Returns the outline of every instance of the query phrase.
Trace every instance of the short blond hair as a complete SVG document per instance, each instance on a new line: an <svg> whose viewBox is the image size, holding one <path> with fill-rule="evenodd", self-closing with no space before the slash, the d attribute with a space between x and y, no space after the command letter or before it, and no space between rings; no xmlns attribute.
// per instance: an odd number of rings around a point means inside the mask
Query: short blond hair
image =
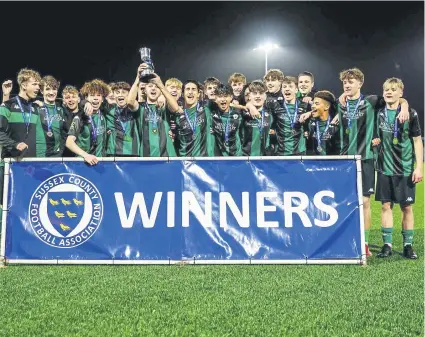
<svg viewBox="0 0 425 337"><path fill-rule="evenodd" d="M362 71L360 69L356 68L352 68L352 69L343 70L340 74L339 76L341 81L352 79L355 79L362 83L364 83L364 75Z"/></svg>
<svg viewBox="0 0 425 337"><path fill-rule="evenodd" d="M247 80L245 76L246 75L244 75L240 73L234 73L229 77L228 82L228 84L231 85L233 81L234 82L236 83L241 82L245 85Z"/></svg>
<svg viewBox="0 0 425 337"><path fill-rule="evenodd" d="M62 97L63 97L67 94L73 94L78 96L78 91L76 87L69 85L65 86L65 87L62 92Z"/></svg>
<svg viewBox="0 0 425 337"><path fill-rule="evenodd" d="M35 81L41 82L41 78L40 74L37 71L30 69L25 68L20 70L17 76L17 81L19 86L20 86L25 82L29 81L32 77Z"/></svg>
<svg viewBox="0 0 425 337"><path fill-rule="evenodd" d="M386 87L389 86L391 87L394 86L402 90L403 92L404 88L404 85L401 79L393 77L391 78L389 78L384 82L383 87L384 91Z"/></svg>
<svg viewBox="0 0 425 337"><path fill-rule="evenodd" d="M283 82L284 78L284 73L278 69L270 69L265 75L263 78L264 81L268 80L269 78L272 80L278 80L279 82Z"/></svg>
<svg viewBox="0 0 425 337"><path fill-rule="evenodd" d="M175 78L169 78L165 83L165 85L166 87L175 84L173 85L177 86L177 88L181 90L183 85L183 84L179 79Z"/></svg>

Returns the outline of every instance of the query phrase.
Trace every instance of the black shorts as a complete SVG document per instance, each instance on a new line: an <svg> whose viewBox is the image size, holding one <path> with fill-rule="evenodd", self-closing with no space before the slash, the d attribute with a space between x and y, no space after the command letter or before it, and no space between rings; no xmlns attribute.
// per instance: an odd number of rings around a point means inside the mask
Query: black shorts
<svg viewBox="0 0 425 337"><path fill-rule="evenodd" d="M375 172L374 163L373 159L369 159L365 160L361 160L362 175L362 182L363 196L370 196L370 195L375 193Z"/></svg>
<svg viewBox="0 0 425 337"><path fill-rule="evenodd" d="M387 176L383 174L378 172L376 192L375 200L384 203L388 202L395 203L403 205L407 205L414 204L415 200L415 185L412 181L412 175L408 176Z"/></svg>

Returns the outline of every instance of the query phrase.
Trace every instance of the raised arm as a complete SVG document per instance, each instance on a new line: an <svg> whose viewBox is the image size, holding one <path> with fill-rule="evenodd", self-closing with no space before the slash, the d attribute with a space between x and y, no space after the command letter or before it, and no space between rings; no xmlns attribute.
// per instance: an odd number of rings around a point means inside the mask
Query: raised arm
<svg viewBox="0 0 425 337"><path fill-rule="evenodd" d="M410 116L409 111L409 106L407 100L403 98L400 98L400 102L401 108L400 113L398 116L400 123L405 123L403 122L408 121Z"/></svg>
<svg viewBox="0 0 425 337"><path fill-rule="evenodd" d="M153 74L156 76L150 81L153 83L157 86L165 98L166 99L169 110L174 113L175 112L179 111L180 108L177 102L177 101L165 87L160 77L156 74Z"/></svg>
<svg viewBox="0 0 425 337"><path fill-rule="evenodd" d="M135 80L131 88L128 96L127 97L127 104L130 109L130 110L135 111L139 108L139 104L137 100L138 90L140 80L139 76L140 72L144 69L141 64L138 68Z"/></svg>
<svg viewBox="0 0 425 337"><path fill-rule="evenodd" d="M0 105L0 146L1 146L9 150L16 149L20 151L24 151L28 146L27 144L23 142L19 143L10 138L8 134L7 135L7 131L9 127L9 119L11 115L10 111L6 106L2 105L1 107Z"/></svg>
<svg viewBox="0 0 425 337"><path fill-rule="evenodd" d="M66 144L65 144L67 148L77 155L83 158L88 164L93 165L97 164L98 160L96 156L88 154L88 153L83 150L76 144L76 140L81 130L82 126L82 122L79 116L75 116L77 117L74 117L73 121L70 127L68 135L66 139Z"/></svg>
<svg viewBox="0 0 425 337"><path fill-rule="evenodd" d="M2 85L2 103L3 103L10 99L10 94L13 87L13 82L10 80L6 80Z"/></svg>

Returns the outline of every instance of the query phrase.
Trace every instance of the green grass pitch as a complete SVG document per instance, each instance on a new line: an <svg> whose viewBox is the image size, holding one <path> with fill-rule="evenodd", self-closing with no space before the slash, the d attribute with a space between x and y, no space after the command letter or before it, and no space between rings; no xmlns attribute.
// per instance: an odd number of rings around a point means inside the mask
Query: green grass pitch
<svg viewBox="0 0 425 337"><path fill-rule="evenodd" d="M424 196L422 183L417 186L417 199L414 209L416 228L414 246L420 257L417 261L404 260L398 253L402 251L400 209L395 209L394 249L397 253L387 260L380 260L375 257L382 244L380 232L380 203L372 202L373 229L370 236L370 242L374 256L368 260L368 266L258 266L24 266L10 266L0 270L0 336L177 336L354 336L395 337L424 336Z"/></svg>

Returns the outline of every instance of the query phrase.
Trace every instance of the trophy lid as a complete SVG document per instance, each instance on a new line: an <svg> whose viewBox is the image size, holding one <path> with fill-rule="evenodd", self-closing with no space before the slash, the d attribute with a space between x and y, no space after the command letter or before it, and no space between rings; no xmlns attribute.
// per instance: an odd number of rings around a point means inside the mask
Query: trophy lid
<svg viewBox="0 0 425 337"><path fill-rule="evenodd" d="M144 47L143 47L139 49L140 55L143 57L150 57L150 50L151 52L150 48Z"/></svg>

